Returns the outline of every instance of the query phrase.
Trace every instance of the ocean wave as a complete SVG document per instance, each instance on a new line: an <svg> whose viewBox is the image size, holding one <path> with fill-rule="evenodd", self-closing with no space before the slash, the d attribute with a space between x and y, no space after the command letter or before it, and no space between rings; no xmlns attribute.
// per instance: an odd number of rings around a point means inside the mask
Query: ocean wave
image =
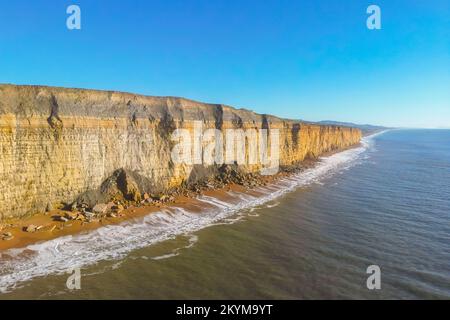
<svg viewBox="0 0 450 320"><path fill-rule="evenodd" d="M362 139L361 146L321 158L318 165L293 176L283 178L272 185L256 189L263 196L257 197L246 194L237 194L238 201L234 203L224 201L214 197L203 195L199 196L198 200L209 204L214 209L208 209L201 213L194 213L178 207L170 207L138 219L126 221L118 225L104 226L95 230L71 236L67 236L31 245L18 249L10 249L0 254L0 292L4 293L13 290L25 282L37 277L42 277L52 274L67 274L69 269L75 267L87 267L104 260L119 260L124 258L132 251L141 248L182 235L190 234L203 228L215 225L235 223L241 220L249 211L242 210L264 205L298 188L314 183L354 165L364 152L374 146L372 137L366 137ZM172 257L180 253L181 247L166 255L150 258L156 260ZM192 237L187 247L192 246L197 242L198 238Z"/></svg>
<svg viewBox="0 0 450 320"><path fill-rule="evenodd" d="M156 260L160 260L170 258L179 255L181 250L186 249L192 248L198 241L198 236L196 235L191 234L188 240L188 244L185 246L172 250L170 253L154 257L151 257L151 259ZM148 259L148 257L144 257L144 256L141 258Z"/></svg>

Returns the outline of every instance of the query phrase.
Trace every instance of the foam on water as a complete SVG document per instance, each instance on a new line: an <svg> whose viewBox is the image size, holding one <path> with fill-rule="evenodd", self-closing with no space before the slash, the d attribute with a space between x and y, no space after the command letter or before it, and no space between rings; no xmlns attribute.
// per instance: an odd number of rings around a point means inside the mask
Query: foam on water
<svg viewBox="0 0 450 320"><path fill-rule="evenodd" d="M266 208L272 208L277 206L281 203L277 201L277 202L272 203L274 204L268 204L267 203Z"/></svg>
<svg viewBox="0 0 450 320"><path fill-rule="evenodd" d="M188 249L194 246L198 241L198 236L194 235L190 235L189 240L188 238L188 243L186 246L174 249L170 253L154 257L151 257L151 259L156 260L160 260L173 257L179 255L181 250L186 249ZM143 257L141 258L148 259L148 257L147 257Z"/></svg>
<svg viewBox="0 0 450 320"><path fill-rule="evenodd" d="M37 277L42 277L53 274L66 274L70 268L77 266L86 267L105 260L119 260L125 258L131 251L182 235L191 233L208 226L234 223L240 220L252 211L242 209L248 209L263 205L297 188L318 182L322 179L335 173L347 169L358 162L365 150L373 148L373 140L369 137L362 139L361 147L348 150L321 159L318 165L299 174L281 179L274 185L256 188L264 196L258 197L230 192L238 201L234 203L229 203L213 197L202 195L197 199L214 207L199 214L187 211L178 207L165 208L158 212L150 214L142 218L124 222L119 225L104 226L95 230L72 236L67 236L31 245L24 248L8 250L0 254L0 292L8 292L27 281ZM166 255L151 259L162 259L172 257L179 254L181 247ZM195 244L197 238L192 236L187 248Z"/></svg>

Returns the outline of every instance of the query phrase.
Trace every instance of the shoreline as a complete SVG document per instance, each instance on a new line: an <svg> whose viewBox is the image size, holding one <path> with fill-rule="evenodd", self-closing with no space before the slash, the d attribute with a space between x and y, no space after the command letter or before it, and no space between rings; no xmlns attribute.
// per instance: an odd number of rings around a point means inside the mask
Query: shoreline
<svg viewBox="0 0 450 320"><path fill-rule="evenodd" d="M274 183L281 178L295 174L314 167L319 163L321 158L326 157L351 149L359 147L361 143L346 147L324 153L316 159L311 159L305 160L296 165L280 170L277 174L269 176L257 176L252 182L258 181L254 184L248 185L233 183L224 184L223 187L202 187L197 191L188 190L186 195L177 195L169 202L154 204L142 204L132 205L120 211L118 215L109 216L105 215L88 223L83 220L77 220L57 221L54 217L65 217L75 216L82 213L68 210L58 209L52 210L48 212L35 214L24 218L14 218L5 220L0 223L0 235L4 238L11 238L6 240L0 239L0 254L9 249L22 248L35 244L55 239L66 236L71 236L89 232L108 225L117 225L121 223L135 219L139 219L168 207L178 207L200 214L206 205L195 198L201 195L210 196L215 196L226 200L228 191L251 194L255 196L261 195L253 189L258 186L262 186ZM26 229L32 229L31 232Z"/></svg>

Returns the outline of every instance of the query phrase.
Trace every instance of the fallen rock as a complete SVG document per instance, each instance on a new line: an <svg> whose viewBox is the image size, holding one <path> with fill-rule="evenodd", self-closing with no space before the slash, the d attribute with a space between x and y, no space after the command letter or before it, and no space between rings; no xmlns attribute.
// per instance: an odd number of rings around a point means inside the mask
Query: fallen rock
<svg viewBox="0 0 450 320"><path fill-rule="evenodd" d="M95 215L95 214L91 212L86 211L83 213L86 218L89 219L94 217Z"/></svg>
<svg viewBox="0 0 450 320"><path fill-rule="evenodd" d="M69 221L69 219L63 216L57 216L55 220L63 222L65 222Z"/></svg>
<svg viewBox="0 0 450 320"><path fill-rule="evenodd" d="M24 227L24 231L26 232L33 233L37 231L38 229L39 231L38 226L36 226L32 224L26 227Z"/></svg>
<svg viewBox="0 0 450 320"><path fill-rule="evenodd" d="M106 180L102 184L100 188L101 193L105 195L119 199L123 198L130 201L137 202L141 202L141 189L148 189L152 184L150 180L134 172L128 170L122 169L118 169Z"/></svg>
<svg viewBox="0 0 450 320"><path fill-rule="evenodd" d="M108 205L103 203L102 203L95 205L92 210L94 213L98 213L102 214L106 212L108 208Z"/></svg>
<svg viewBox="0 0 450 320"><path fill-rule="evenodd" d="M80 213L79 215L78 213L75 219L76 220L80 221L84 221L85 220L85 216L84 215Z"/></svg>
<svg viewBox="0 0 450 320"><path fill-rule="evenodd" d="M111 209L116 212L119 213L124 210L124 207L120 204L112 206L112 208Z"/></svg>
<svg viewBox="0 0 450 320"><path fill-rule="evenodd" d="M65 214L65 218L67 218L69 220L74 220L78 217L79 213L77 212L68 212Z"/></svg>
<svg viewBox="0 0 450 320"><path fill-rule="evenodd" d="M7 232L2 235L2 240L5 241L9 241L13 239L15 237L9 232Z"/></svg>

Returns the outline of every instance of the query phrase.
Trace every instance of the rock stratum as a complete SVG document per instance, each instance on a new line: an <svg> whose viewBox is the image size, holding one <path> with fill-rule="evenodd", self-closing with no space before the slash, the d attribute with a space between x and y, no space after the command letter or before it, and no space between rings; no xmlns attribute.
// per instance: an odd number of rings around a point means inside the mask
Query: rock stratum
<svg viewBox="0 0 450 320"><path fill-rule="evenodd" d="M175 163L170 155L174 145L171 135L178 127L193 132L195 124L201 122L204 129L279 129L279 163L281 169L296 165L308 158L316 158L324 153L358 144L362 135L360 129L330 125L319 125L278 118L270 115L261 115L245 109L236 109L226 105L201 103L186 99L171 97L153 97L117 92L33 86L0 85L0 218L18 217L44 211L49 208L71 203L90 192L98 192L104 189L121 189L123 193L132 192L135 188L142 192L156 194L218 175L217 165L207 165ZM240 166L239 170L249 173L257 173L264 164L257 163ZM250 146L244 141L245 149ZM126 181L132 178L132 183Z"/></svg>

